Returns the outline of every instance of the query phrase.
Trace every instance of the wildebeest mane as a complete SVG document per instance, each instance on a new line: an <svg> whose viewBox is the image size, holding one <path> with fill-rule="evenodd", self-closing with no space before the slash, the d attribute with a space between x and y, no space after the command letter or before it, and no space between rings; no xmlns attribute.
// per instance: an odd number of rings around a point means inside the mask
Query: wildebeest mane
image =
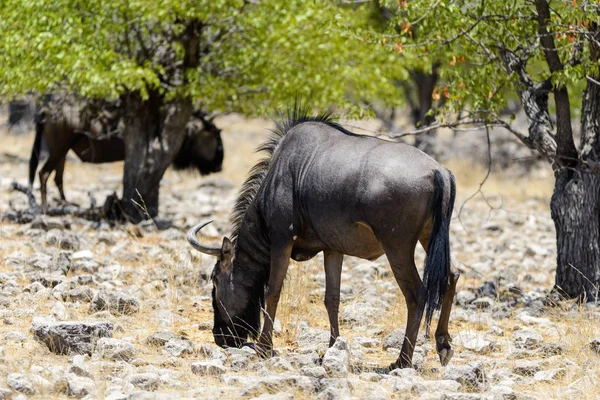
<svg viewBox="0 0 600 400"><path fill-rule="evenodd" d="M316 122L323 123L348 135L356 136L358 135L345 129L341 125L334 121L331 113L325 113L309 116L309 108L305 106L301 106L296 102L293 108L289 109L285 115L281 114L279 121L275 121L277 126L273 129L272 128L270 137L256 149L256 152L263 152L267 155L256 163L251 170L238 195L231 215L230 222L232 227L231 236L232 241L235 243L237 239L245 213L254 200L270 168L273 155L281 142L288 132L298 125L307 122Z"/></svg>

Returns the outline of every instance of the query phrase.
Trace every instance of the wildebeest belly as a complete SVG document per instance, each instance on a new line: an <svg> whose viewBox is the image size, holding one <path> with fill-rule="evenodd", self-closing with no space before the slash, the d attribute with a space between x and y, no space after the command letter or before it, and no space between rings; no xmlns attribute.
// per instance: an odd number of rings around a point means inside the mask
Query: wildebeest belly
<svg viewBox="0 0 600 400"><path fill-rule="evenodd" d="M83 162L96 163L105 163L125 160L125 148L123 140L115 136L107 139L95 140L83 135L81 137L72 148L72 149Z"/></svg>
<svg viewBox="0 0 600 400"><path fill-rule="evenodd" d="M384 250L372 230L367 224L360 222L356 222L347 229L339 232L335 235L330 234L326 235L327 239L321 240L318 233L311 229L307 229L303 234L296 238L292 252L292 258L297 261L305 261L313 257L319 252L325 250L331 250L348 255L370 260L374 260L384 254Z"/></svg>

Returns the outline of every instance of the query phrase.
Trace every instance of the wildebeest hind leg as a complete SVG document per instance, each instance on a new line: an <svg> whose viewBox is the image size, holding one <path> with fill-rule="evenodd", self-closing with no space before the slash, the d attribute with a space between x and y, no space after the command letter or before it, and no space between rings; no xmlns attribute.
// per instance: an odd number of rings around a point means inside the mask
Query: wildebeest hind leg
<svg viewBox="0 0 600 400"><path fill-rule="evenodd" d="M277 307L281 291L288 267L291 254L292 246L291 242L288 244L282 245L272 244L270 272L267 289L265 297L265 307L263 328L256 347L257 352L264 357L271 357L273 354L273 343L272 336L273 326L276 315Z"/></svg>
<svg viewBox="0 0 600 400"><path fill-rule="evenodd" d="M449 334L448 329L449 319L456 289L456 285L460 275L457 269L451 263L449 282L448 288L444 296L438 324L435 334L436 342L436 346L440 361L443 366L447 365L454 353L450 343L452 340Z"/></svg>
<svg viewBox="0 0 600 400"><path fill-rule="evenodd" d="M343 260L343 254L328 250L324 252L324 262L326 278L326 287L324 303L328 314L330 325L330 336L329 347L333 346L339 334L339 323L338 318L340 298L340 285Z"/></svg>
<svg viewBox="0 0 600 400"><path fill-rule="evenodd" d="M408 312L405 335L401 351L397 361L390 366L390 369L412 367L412 358L420 325L420 321L416 321L417 308L422 282L414 262L414 245L411 251L407 250L401 251L395 250L389 251L386 248L386 254L389 261L396 280L405 298Z"/></svg>
<svg viewBox="0 0 600 400"><path fill-rule="evenodd" d="M437 328L435 334L436 348L440 361L443 366L447 365L454 353L450 343L451 343L452 339L448 331L449 319L453 303L456 290L456 285L459 278L460 274L451 262L449 278L449 284L443 300ZM421 235L420 242L424 249L427 250L429 241L429 231L425 230ZM429 331L429 327L427 327L427 331Z"/></svg>

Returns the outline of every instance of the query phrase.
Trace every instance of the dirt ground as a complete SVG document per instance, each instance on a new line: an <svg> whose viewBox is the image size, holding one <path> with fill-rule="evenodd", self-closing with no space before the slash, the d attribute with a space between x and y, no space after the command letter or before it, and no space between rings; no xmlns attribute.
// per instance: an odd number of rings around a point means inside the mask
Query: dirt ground
<svg viewBox="0 0 600 400"><path fill-rule="evenodd" d="M225 158L222 172L204 178L194 173L167 171L161 187L161 217L173 220L173 228L158 232L152 224L108 226L74 218L48 218L19 226L5 221L0 224L0 372L0 398L54 398L73 397L125 399L184 398L345 398L518 399L547 398L600 399L600 358L589 343L600 337L600 310L594 306L578 306L567 301L558 307L545 307L543 299L553 285L556 252L554 230L548 206L553 184L552 173L542 164L527 175L512 171L494 172L479 193L478 188L487 171L461 156L443 163L456 174L458 194L451 229L452 258L462 274L449 325L456 353L448 367L440 367L432 339L420 338L415 354L416 371L384 375L367 372L373 366L386 366L398 357L398 328L404 328L406 313L403 299L384 257L373 262L347 257L342 278L341 330L347 344L339 351L348 358L350 367L338 375L318 365L319 356L339 361L327 348L328 318L323 304L324 278L321 256L304 263L291 262L276 323L275 346L281 356L265 361L250 352L218 349L213 343L210 271L215 261L193 252L185 240L185 230L201 220L216 219L205 240L215 242L229 230L228 216L238 190L251 166L261 157L253 151L267 137L272 122L229 114L215 121L223 130ZM114 324L115 345L131 349L128 357L112 358L97 345L90 356L58 355L36 339L32 328L38 323L106 321ZM24 194L9 190L13 180L25 185L33 134L14 134L0 127L0 214L28 207ZM67 199L86 207L93 196L99 203L111 192L119 193L123 163L89 165L69 157L64 176ZM93 310L94 299L69 295L89 290L92 297L105 292L123 294L137 303L137 310L131 314ZM180 338L164 345L149 344L147 337L158 331L168 331ZM377 121L343 121L354 130L377 130ZM417 265L423 265L423 250L417 249ZM49 199L59 197L51 181Z"/></svg>

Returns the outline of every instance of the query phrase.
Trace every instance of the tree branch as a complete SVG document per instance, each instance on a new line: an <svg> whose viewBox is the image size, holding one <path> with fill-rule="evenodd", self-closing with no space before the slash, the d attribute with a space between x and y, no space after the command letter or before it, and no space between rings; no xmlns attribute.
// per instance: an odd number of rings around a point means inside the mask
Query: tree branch
<svg viewBox="0 0 600 400"><path fill-rule="evenodd" d="M571 122L571 110L568 90L565 85L553 89L556 107L557 126L556 145L556 150L559 164L571 165L573 159L577 159L578 154L574 144ZM553 36L548 30L548 23L551 17L549 4L547 0L535 0L535 6L537 11L539 40L542 44L545 58L551 73L555 73L560 71L565 67L560 59Z"/></svg>
<svg viewBox="0 0 600 400"><path fill-rule="evenodd" d="M557 152L557 146L554 129L548 108L548 94L552 87L550 79L535 85L526 71L526 60L519 57L513 52L505 48L499 46L499 54L506 70L510 73L514 73L519 79L512 82L514 85L526 114L529 122L529 134L528 139L531 145L529 146L534 148L552 164L555 169L559 166L555 164ZM522 141L524 139L518 136Z"/></svg>

